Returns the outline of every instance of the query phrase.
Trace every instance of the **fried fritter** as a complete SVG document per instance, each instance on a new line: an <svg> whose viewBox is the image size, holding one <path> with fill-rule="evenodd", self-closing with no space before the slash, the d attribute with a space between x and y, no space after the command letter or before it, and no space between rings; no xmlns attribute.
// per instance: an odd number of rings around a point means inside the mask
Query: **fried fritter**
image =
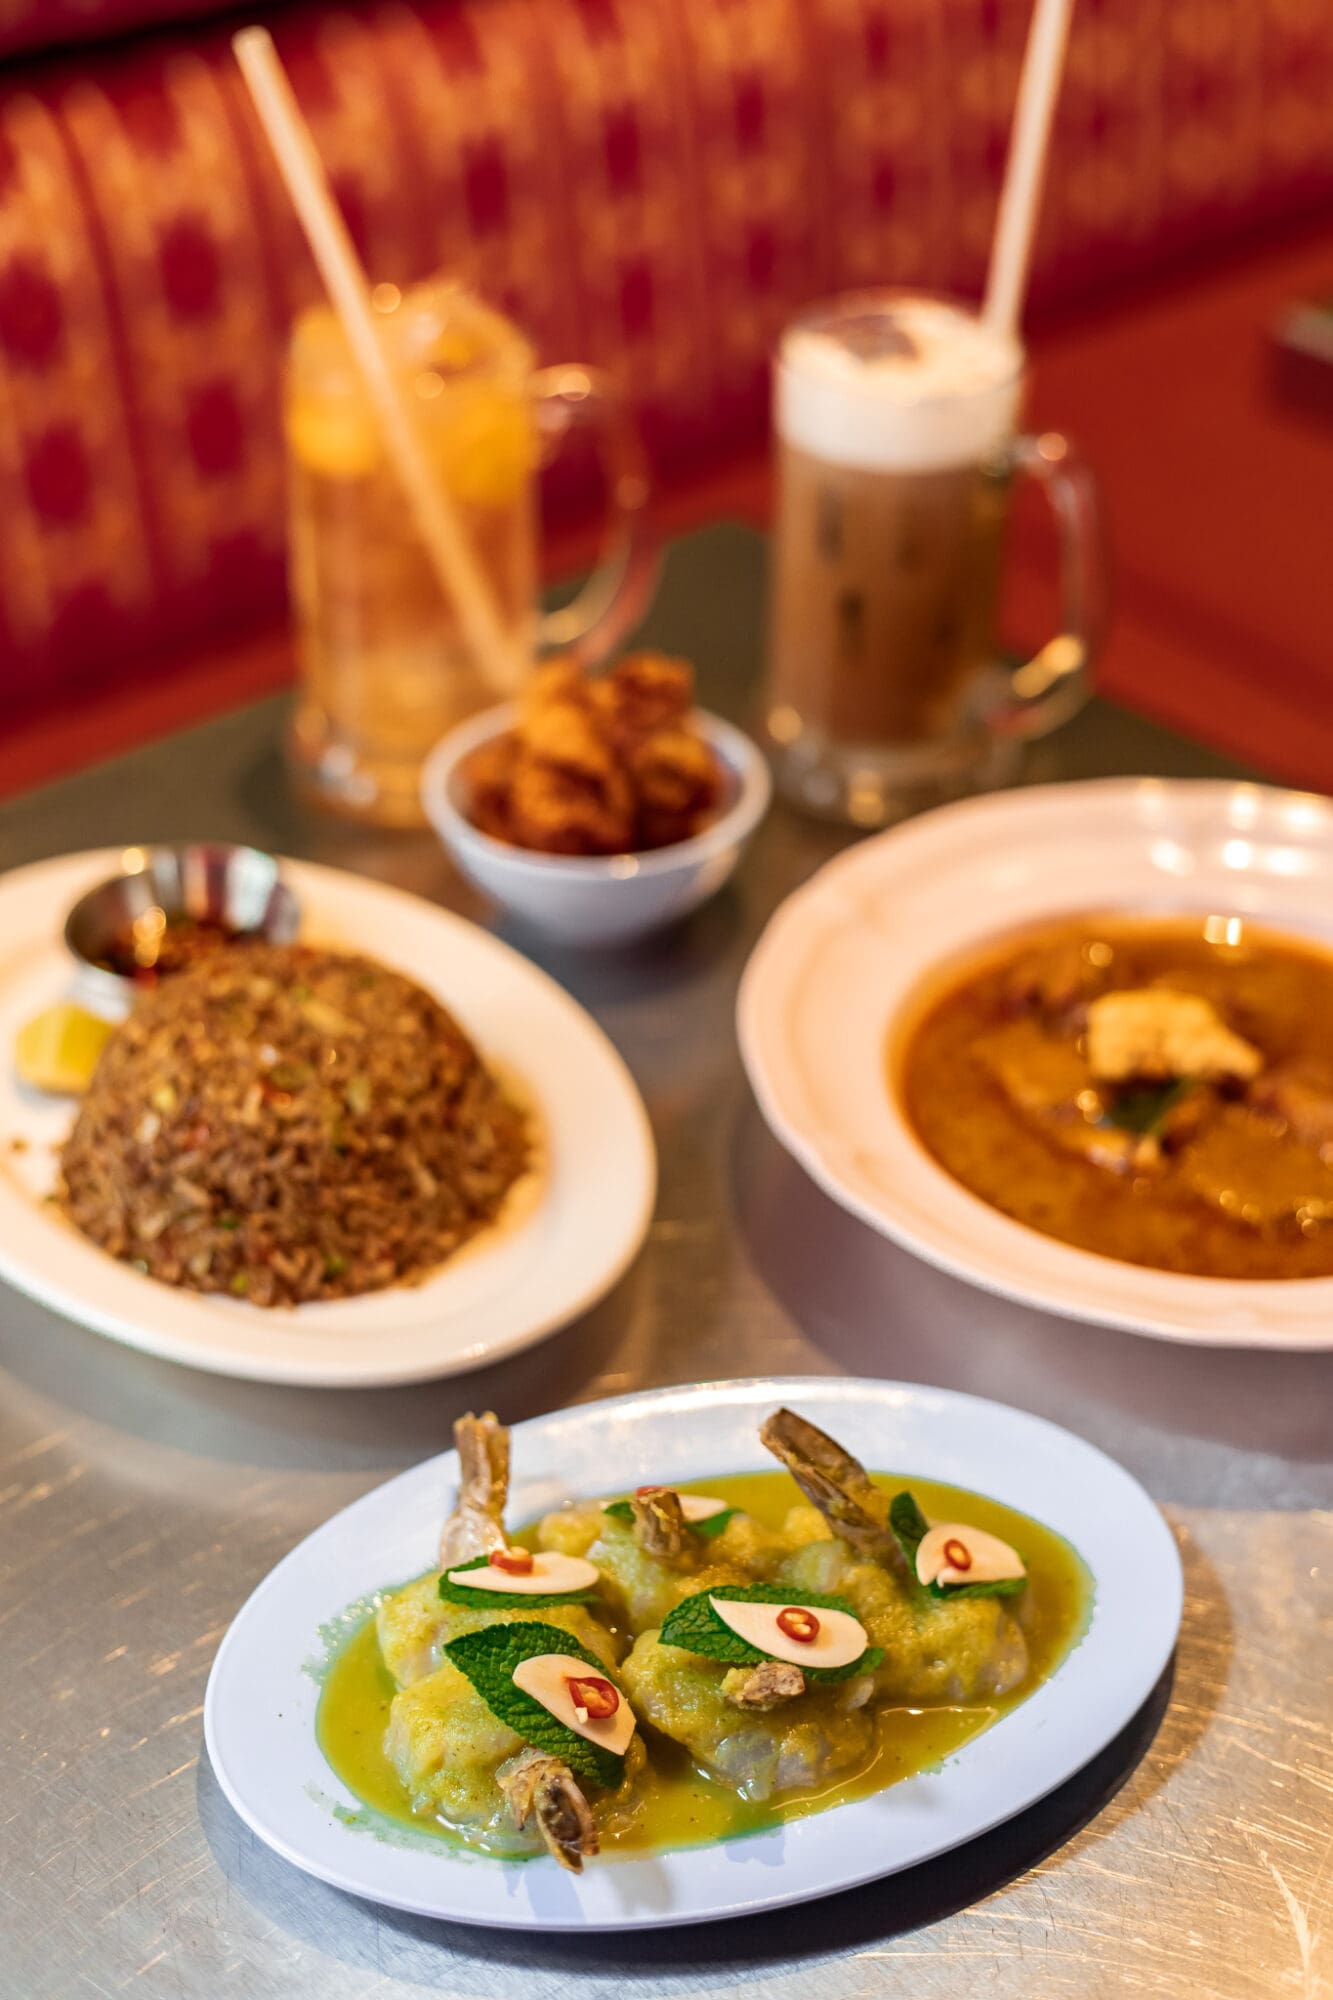
<svg viewBox="0 0 1333 2000"><path fill-rule="evenodd" d="M689 725L694 678L688 663L647 652L628 656L606 675L589 679L572 659L554 660L539 668L519 701L516 728L473 751L465 766L473 824L491 836L534 851L572 856L617 854L664 847L696 834L720 808L725 774L710 744Z"/></svg>

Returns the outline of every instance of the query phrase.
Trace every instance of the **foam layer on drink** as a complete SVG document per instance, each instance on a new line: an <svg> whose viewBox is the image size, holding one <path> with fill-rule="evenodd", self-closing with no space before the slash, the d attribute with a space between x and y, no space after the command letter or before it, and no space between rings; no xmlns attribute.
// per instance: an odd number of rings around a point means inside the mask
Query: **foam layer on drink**
<svg viewBox="0 0 1333 2000"><path fill-rule="evenodd" d="M815 457L873 470L924 471L960 466L986 457L1014 434L1023 355L1017 340L991 332L977 318L941 300L905 297L884 301L868 298L861 310L853 303L791 329L781 344L776 372L776 425L783 439Z"/></svg>

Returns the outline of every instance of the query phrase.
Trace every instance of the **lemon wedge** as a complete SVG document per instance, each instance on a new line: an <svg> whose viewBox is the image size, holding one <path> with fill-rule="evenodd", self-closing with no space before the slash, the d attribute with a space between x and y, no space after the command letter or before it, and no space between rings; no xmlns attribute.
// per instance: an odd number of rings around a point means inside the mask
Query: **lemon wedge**
<svg viewBox="0 0 1333 2000"><path fill-rule="evenodd" d="M440 422L436 454L446 483L456 498L465 505L488 510L507 506L517 499L537 468L538 452L536 435L528 405L516 398L478 385L451 398Z"/></svg>
<svg viewBox="0 0 1333 2000"><path fill-rule="evenodd" d="M373 413L367 405L348 399L322 401L313 397L297 397L286 413L287 440L291 451L307 470L327 478L352 481L367 478L379 470L381 451Z"/></svg>
<svg viewBox="0 0 1333 2000"><path fill-rule="evenodd" d="M104 1045L113 1028L111 1023L71 1003L61 1002L45 1010L24 1025L17 1034L15 1046L16 1065L21 1082L45 1092L55 1094L80 1094L86 1089Z"/></svg>

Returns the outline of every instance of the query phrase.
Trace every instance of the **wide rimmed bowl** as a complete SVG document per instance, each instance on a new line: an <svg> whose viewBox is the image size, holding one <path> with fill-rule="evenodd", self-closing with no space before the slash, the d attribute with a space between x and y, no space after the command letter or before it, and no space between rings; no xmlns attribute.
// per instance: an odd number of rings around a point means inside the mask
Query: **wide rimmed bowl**
<svg viewBox="0 0 1333 2000"><path fill-rule="evenodd" d="M1240 916L1318 942L1333 942L1333 804L1321 798L1242 782L1111 779L1020 790L951 805L860 844L829 864L776 911L747 965L738 999L738 1029L744 1062L761 1109L774 1134L830 1196L862 1220L928 1261L983 1288L1072 1319L1104 1323L1167 1339L1207 1344L1312 1350L1333 1347L1333 1279L1262 1281L1209 1279L1140 1267L1074 1248L1014 1222L962 1187L922 1148L887 1082L887 1037L916 990L941 965L1007 930L1083 911Z"/></svg>

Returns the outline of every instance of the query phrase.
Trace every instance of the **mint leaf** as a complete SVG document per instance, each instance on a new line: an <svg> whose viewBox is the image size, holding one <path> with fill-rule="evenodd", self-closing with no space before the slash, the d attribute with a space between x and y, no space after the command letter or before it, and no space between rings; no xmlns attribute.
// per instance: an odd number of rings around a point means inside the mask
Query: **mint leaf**
<svg viewBox="0 0 1333 2000"><path fill-rule="evenodd" d="M805 1606L836 1610L855 1617L853 1606L844 1598L802 1591L782 1590L769 1585L725 1586L692 1594L674 1607L660 1629L660 1642L727 1664L757 1665L772 1657L745 1641L719 1617L709 1600L716 1595L728 1601ZM802 1668L808 1681L823 1683L839 1682L877 1667L884 1656L881 1648L868 1647L856 1660L841 1668Z"/></svg>
<svg viewBox="0 0 1333 2000"><path fill-rule="evenodd" d="M704 1539L710 1539L718 1535L739 1510L732 1507L728 1507L701 1521L687 1521L686 1525L694 1533ZM602 1510L607 1516L628 1524L633 1523L633 1511L629 1499L623 1499L605 1505Z"/></svg>
<svg viewBox="0 0 1333 2000"><path fill-rule="evenodd" d="M441 1600L455 1604L485 1609L546 1608L565 1605L588 1604L596 1601L596 1592L591 1588L562 1592L516 1593L450 1583L448 1573L441 1571L438 1589ZM483 1555L465 1562L450 1565L451 1570L458 1572L489 1567L489 1556Z"/></svg>
<svg viewBox="0 0 1333 2000"><path fill-rule="evenodd" d="M1105 1107L1104 1123L1137 1135L1153 1138L1159 1134L1169 1113L1194 1087L1193 1078L1183 1077L1165 1084L1153 1086L1137 1086L1118 1092Z"/></svg>
<svg viewBox="0 0 1333 2000"><path fill-rule="evenodd" d="M919 1544L928 1531L929 1524L910 1491L903 1491L896 1495L890 1504L889 1525L902 1550L914 1579L916 1572L916 1555Z"/></svg>
<svg viewBox="0 0 1333 2000"><path fill-rule="evenodd" d="M932 1598L952 1600L967 1597L978 1598L1004 1598L1016 1595L1025 1589L1027 1580L1023 1577L964 1584L943 1584L936 1582L927 1587Z"/></svg>
<svg viewBox="0 0 1333 2000"><path fill-rule="evenodd" d="M903 1491L894 1497L890 1507L889 1524L906 1558L913 1583L920 1592L936 1600L953 1599L963 1597L984 1598L1002 1598L1016 1595L1025 1588L1026 1578L1016 1578L966 1584L944 1584L937 1581L922 1587L917 1580L916 1563L917 1550L930 1525L910 1492Z"/></svg>
<svg viewBox="0 0 1333 2000"><path fill-rule="evenodd" d="M546 1654L566 1654L584 1661L600 1678L612 1679L604 1665L568 1633L540 1621L512 1625L494 1624L445 1644L443 1653L465 1675L492 1713L527 1743L563 1760L578 1778L613 1790L623 1776L623 1758L569 1729L536 1700L513 1684L513 1669L525 1659ZM628 1699L618 1686L622 1701Z"/></svg>
<svg viewBox="0 0 1333 2000"><path fill-rule="evenodd" d="M719 1535L739 1510L729 1507L699 1521L687 1521L687 1525L693 1533L705 1539L711 1539Z"/></svg>

